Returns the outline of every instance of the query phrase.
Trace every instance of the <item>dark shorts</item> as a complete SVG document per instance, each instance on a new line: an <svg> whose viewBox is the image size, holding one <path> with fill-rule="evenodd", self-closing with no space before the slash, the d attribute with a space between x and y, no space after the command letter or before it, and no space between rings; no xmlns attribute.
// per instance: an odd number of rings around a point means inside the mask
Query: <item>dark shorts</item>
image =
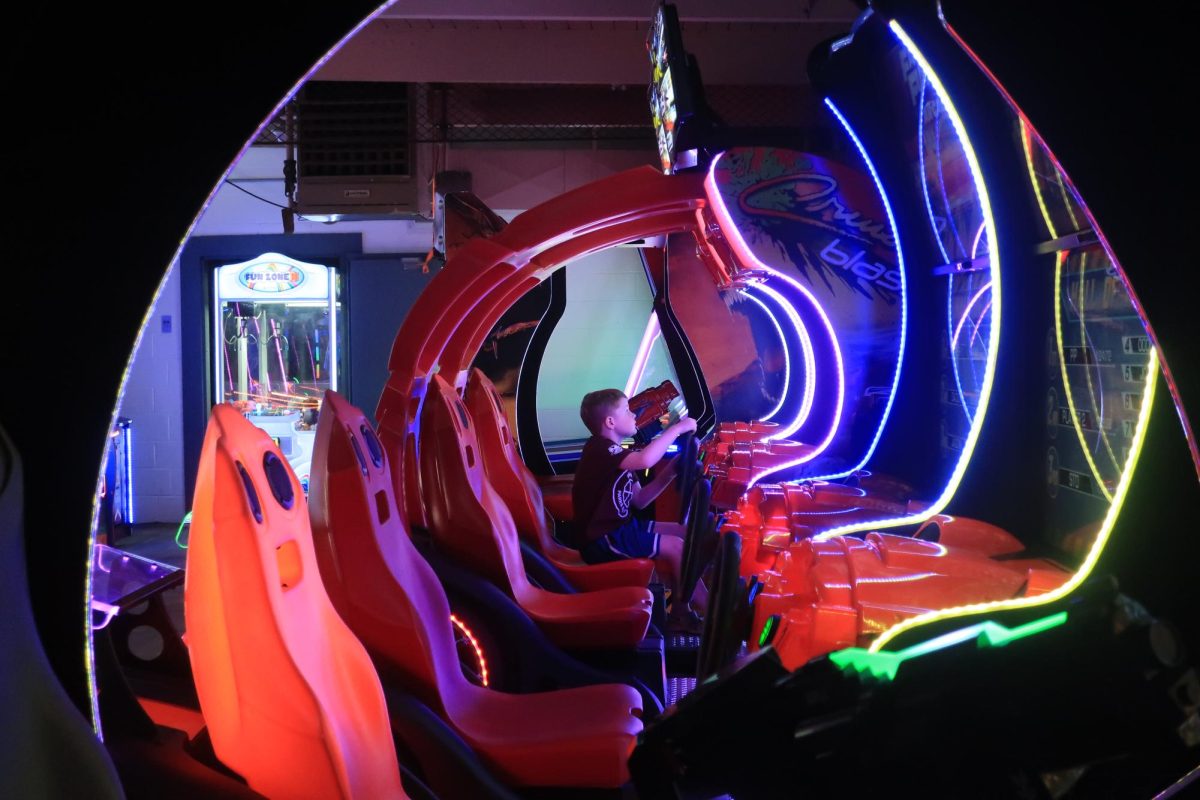
<svg viewBox="0 0 1200 800"><path fill-rule="evenodd" d="M659 552L659 534L654 533L654 522L633 518L614 531L585 545L580 551L583 560L589 564L598 564L633 558L655 558Z"/></svg>

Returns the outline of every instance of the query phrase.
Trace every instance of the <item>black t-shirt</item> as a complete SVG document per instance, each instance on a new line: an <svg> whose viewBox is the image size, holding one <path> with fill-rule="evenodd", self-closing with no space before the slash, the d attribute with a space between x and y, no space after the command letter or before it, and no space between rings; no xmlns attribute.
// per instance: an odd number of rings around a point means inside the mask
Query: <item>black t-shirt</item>
<svg viewBox="0 0 1200 800"><path fill-rule="evenodd" d="M580 546L600 538L615 530L630 519L633 494L638 485L632 471L621 468L620 464L629 451L601 436L593 436L585 443L575 475L572 493L574 512L574 525Z"/></svg>

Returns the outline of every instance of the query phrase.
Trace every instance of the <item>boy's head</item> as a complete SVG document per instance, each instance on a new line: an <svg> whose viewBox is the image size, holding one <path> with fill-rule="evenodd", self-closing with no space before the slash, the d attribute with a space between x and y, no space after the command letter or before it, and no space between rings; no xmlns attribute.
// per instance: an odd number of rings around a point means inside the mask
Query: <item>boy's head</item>
<svg viewBox="0 0 1200 800"><path fill-rule="evenodd" d="M632 436L636 431L636 420L629 410L627 397L622 391L615 389L604 389L587 393L581 402L580 415L584 424L593 435L602 435L610 428L619 436Z"/></svg>

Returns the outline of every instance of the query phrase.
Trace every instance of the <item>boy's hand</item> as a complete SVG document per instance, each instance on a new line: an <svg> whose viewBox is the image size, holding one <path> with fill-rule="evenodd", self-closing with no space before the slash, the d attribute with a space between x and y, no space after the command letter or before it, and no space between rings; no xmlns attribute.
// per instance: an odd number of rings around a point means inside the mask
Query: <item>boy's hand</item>
<svg viewBox="0 0 1200 800"><path fill-rule="evenodd" d="M683 435L687 433L692 433L696 431L697 427L696 421L690 417L684 417L677 422L674 427L677 429L677 436Z"/></svg>

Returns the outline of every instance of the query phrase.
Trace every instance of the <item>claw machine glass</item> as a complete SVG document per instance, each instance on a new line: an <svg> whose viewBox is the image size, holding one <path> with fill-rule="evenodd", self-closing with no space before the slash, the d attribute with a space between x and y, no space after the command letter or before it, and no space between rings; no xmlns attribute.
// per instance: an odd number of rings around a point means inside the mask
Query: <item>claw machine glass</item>
<svg viewBox="0 0 1200 800"><path fill-rule="evenodd" d="M255 425L268 433L278 444L307 492L315 428L323 391L338 388L341 356L341 309L338 300L340 280L336 270L322 265L300 262L277 253L267 253L249 261L217 267L214 273L212 344L214 401L232 403Z"/></svg>

